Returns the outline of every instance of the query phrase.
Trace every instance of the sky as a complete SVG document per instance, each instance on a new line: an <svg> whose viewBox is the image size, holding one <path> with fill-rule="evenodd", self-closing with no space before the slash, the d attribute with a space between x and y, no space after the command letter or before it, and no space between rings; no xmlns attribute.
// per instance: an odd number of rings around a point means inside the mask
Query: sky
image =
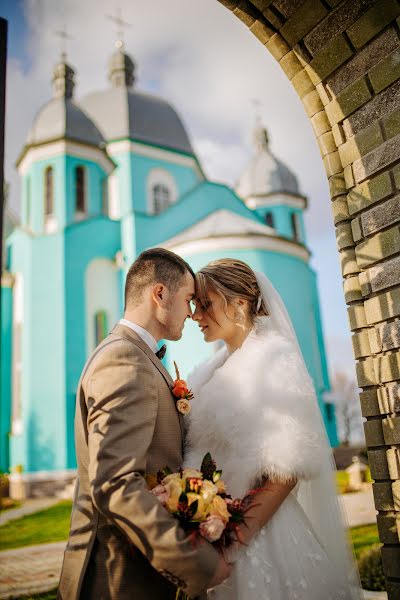
<svg viewBox="0 0 400 600"><path fill-rule="evenodd" d="M126 50L136 61L136 85L139 89L159 95L170 102L182 117L205 173L210 179L234 186L252 155L252 132L257 112L267 128L273 153L290 167L298 177L302 193L308 197L309 205L305 218L312 265L318 275L322 317L330 371L342 370L354 378L354 366L326 176L312 129L299 98L277 63L242 22L216 0L151 0L55 0L0 0L0 15L9 21L6 112L5 174L10 186L10 204L18 213L20 186L15 164L37 111L51 96L51 75L62 49L62 42L55 32L66 29L70 38L66 44L68 61L76 71L76 99L93 90L107 88L107 65L116 41L116 26L107 16L120 13L130 25L125 28L124 39Z"/></svg>

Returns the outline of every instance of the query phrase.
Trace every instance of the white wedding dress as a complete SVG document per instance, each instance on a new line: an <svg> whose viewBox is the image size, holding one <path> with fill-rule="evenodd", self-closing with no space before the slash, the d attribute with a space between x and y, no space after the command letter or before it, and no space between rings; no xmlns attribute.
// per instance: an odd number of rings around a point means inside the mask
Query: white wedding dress
<svg viewBox="0 0 400 600"><path fill-rule="evenodd" d="M204 455L209 451L215 460L230 494L241 499L264 476L273 481L287 481L295 477L298 483L270 520L247 546L240 549L231 577L222 585L208 592L211 600L354 600L360 598L358 582L353 569L353 560L346 543L344 529L333 485L333 472L328 454L330 450L316 403L314 389L295 341L283 337L282 333L271 329L268 317L262 317L238 350L230 354L224 346L208 361L196 369L188 380L194 394L191 413L187 419L185 467L199 468Z"/></svg>

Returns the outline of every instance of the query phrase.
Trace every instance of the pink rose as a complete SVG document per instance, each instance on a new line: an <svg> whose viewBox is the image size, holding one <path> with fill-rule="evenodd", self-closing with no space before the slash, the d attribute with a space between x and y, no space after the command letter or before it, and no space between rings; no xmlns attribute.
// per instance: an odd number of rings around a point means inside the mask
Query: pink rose
<svg viewBox="0 0 400 600"><path fill-rule="evenodd" d="M219 540L225 528L225 523L221 518L217 516L211 515L206 520L206 521L201 523L199 529L200 533L207 541L212 542Z"/></svg>
<svg viewBox="0 0 400 600"><path fill-rule="evenodd" d="M152 492L163 505L164 505L168 502L169 496L168 491L164 485L159 484L154 488L151 490Z"/></svg>

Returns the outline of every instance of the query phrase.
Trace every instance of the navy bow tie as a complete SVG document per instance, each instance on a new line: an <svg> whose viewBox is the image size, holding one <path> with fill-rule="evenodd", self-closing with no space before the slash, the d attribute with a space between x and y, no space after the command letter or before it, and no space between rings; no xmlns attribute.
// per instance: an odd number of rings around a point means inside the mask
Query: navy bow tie
<svg viewBox="0 0 400 600"><path fill-rule="evenodd" d="M166 344L163 344L155 354L161 361L164 357L166 352L167 347Z"/></svg>

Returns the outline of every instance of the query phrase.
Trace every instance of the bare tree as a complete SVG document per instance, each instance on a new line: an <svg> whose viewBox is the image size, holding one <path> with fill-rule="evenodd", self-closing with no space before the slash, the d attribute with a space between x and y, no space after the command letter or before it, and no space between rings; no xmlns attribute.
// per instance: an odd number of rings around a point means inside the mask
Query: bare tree
<svg viewBox="0 0 400 600"><path fill-rule="evenodd" d="M362 421L357 382L346 373L342 371L336 371L333 376L332 383L333 393L339 425L340 438L344 445L350 445L351 441L354 441L354 437L358 438L362 437Z"/></svg>

